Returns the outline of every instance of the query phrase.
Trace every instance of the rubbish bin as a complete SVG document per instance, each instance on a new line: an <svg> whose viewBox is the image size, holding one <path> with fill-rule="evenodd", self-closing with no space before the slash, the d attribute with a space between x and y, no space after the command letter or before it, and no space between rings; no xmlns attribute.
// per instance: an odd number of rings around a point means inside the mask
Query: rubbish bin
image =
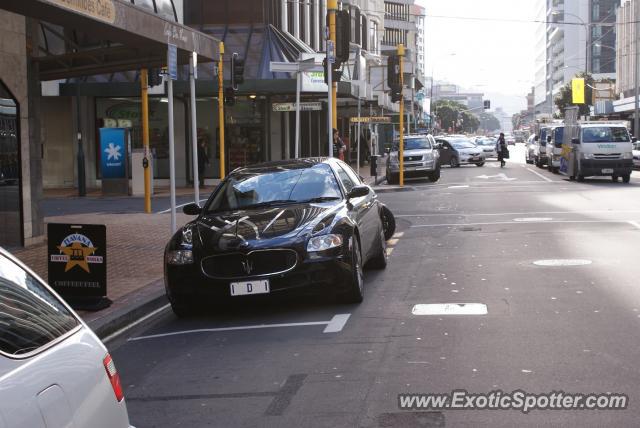
<svg viewBox="0 0 640 428"><path fill-rule="evenodd" d="M377 179L377 161L379 156L377 155L371 155L370 160L370 175L376 177Z"/></svg>

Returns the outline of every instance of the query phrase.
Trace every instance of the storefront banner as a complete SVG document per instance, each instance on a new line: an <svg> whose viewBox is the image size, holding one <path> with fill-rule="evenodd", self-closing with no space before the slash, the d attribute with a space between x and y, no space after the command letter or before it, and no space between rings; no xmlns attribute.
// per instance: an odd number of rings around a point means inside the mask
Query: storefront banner
<svg viewBox="0 0 640 428"><path fill-rule="evenodd" d="M126 178L126 130L121 128L100 128L100 144L101 166L102 179L122 178Z"/></svg>
<svg viewBox="0 0 640 428"><path fill-rule="evenodd" d="M296 111L296 103L273 103L272 106L274 112ZM322 102L300 102L300 111L318 111L322 110Z"/></svg>
<svg viewBox="0 0 640 428"><path fill-rule="evenodd" d="M310 71L301 73L302 82L301 83L301 92L328 92L328 87L324 80L324 71Z"/></svg>

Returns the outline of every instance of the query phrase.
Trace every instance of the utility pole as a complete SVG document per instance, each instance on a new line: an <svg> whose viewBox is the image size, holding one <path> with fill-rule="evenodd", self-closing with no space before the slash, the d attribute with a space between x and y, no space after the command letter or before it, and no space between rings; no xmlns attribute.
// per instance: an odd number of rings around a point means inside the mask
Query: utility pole
<svg viewBox="0 0 640 428"><path fill-rule="evenodd" d="M640 138L640 116L639 118L640 102L639 83L640 77L640 65L639 61L640 57L640 44L638 40L638 36L640 33L640 1L638 0L633 1L634 9L634 17L635 25L634 38L633 38L635 45L634 70L635 105L634 112L634 133L636 138Z"/></svg>
<svg viewBox="0 0 640 428"><path fill-rule="evenodd" d="M405 52L404 45L400 43L397 47L398 60L399 66L400 92L399 117L399 183L401 187L404 185L404 139L403 135L404 129L404 110L403 87L403 60Z"/></svg>
<svg viewBox="0 0 640 428"><path fill-rule="evenodd" d="M197 56L194 51L190 59L189 70L190 92L191 135L192 145L192 157L194 189L194 198L195 204L199 205L200 203L199 184L200 180L198 166L199 163L198 158L197 131L196 97L195 79L197 78ZM202 180L204 183L204 176Z"/></svg>
<svg viewBox="0 0 640 428"><path fill-rule="evenodd" d="M333 46L336 46L336 12L338 9L338 4L337 0L327 0L327 11L329 18L329 38L332 42ZM331 112L332 128L338 129L337 122L337 82L331 82Z"/></svg>
<svg viewBox="0 0 640 428"><path fill-rule="evenodd" d="M148 69L142 69L140 74L141 94L142 134L142 138L144 153L144 159L143 163L144 173L144 191L145 195L144 206L145 213L150 214L151 212L151 181L149 163L150 154L149 145L149 117L148 94Z"/></svg>
<svg viewBox="0 0 640 428"><path fill-rule="evenodd" d="M220 141L219 147L220 169L220 180L224 179L225 175L225 137L224 128L225 124L224 115L224 87L223 64L224 42L220 41L219 44L218 79L218 109L219 137Z"/></svg>

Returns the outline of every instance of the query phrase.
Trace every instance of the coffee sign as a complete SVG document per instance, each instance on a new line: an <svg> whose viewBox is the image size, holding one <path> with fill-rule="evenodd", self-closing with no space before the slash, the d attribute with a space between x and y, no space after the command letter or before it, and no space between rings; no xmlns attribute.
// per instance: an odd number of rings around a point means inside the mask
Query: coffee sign
<svg viewBox="0 0 640 428"><path fill-rule="evenodd" d="M116 18L116 12L113 0L46 0L52 3L65 8L99 20L113 24Z"/></svg>

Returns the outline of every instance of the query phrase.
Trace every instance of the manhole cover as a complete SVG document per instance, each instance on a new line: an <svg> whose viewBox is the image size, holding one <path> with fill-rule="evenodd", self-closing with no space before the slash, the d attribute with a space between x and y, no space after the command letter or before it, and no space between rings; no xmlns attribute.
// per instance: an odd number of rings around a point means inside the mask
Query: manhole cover
<svg viewBox="0 0 640 428"><path fill-rule="evenodd" d="M488 314L487 306L485 304L477 303L442 303L438 304L418 304L413 306L412 311L412 315L484 315Z"/></svg>
<svg viewBox="0 0 640 428"><path fill-rule="evenodd" d="M551 221L552 219L553 218L543 217L532 217L528 218L517 218L513 219L513 221L520 222L540 222Z"/></svg>
<svg viewBox="0 0 640 428"><path fill-rule="evenodd" d="M545 260L538 260L533 262L534 265L541 266L549 266L553 267L560 266L578 266L589 265L593 262L589 260L579 259L547 259Z"/></svg>

